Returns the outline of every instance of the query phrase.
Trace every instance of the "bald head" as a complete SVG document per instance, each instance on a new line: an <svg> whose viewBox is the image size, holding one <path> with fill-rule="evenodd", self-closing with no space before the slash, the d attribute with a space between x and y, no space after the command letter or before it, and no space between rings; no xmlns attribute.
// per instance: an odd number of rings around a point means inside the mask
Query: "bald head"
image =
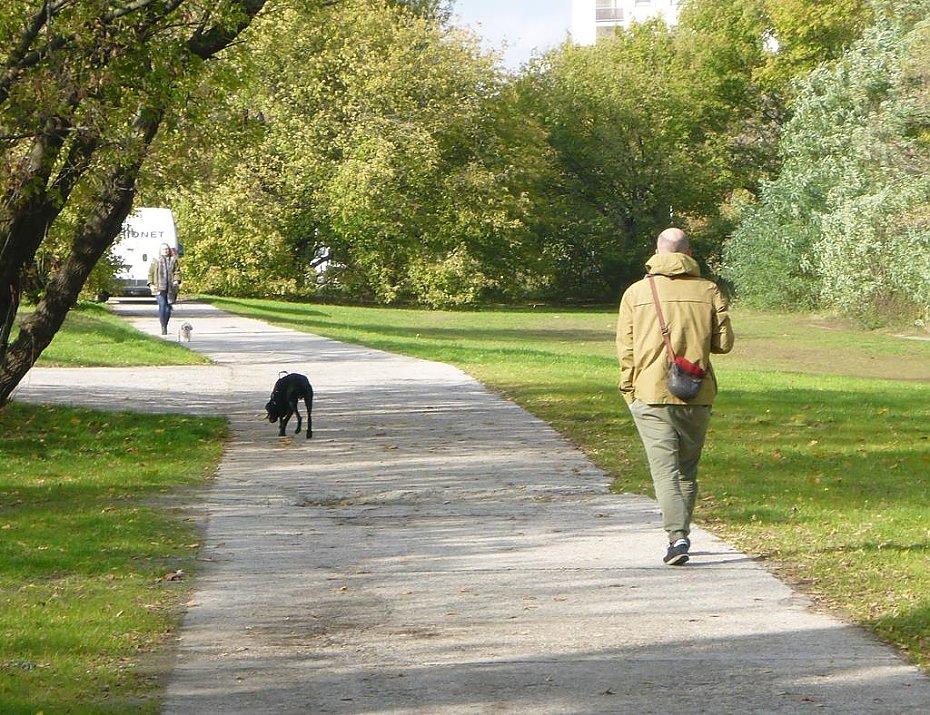
<svg viewBox="0 0 930 715"><path fill-rule="evenodd" d="M689 240L686 234L681 229L672 227L665 230L660 233L657 239L656 249L657 253L682 253L690 255L691 253Z"/></svg>

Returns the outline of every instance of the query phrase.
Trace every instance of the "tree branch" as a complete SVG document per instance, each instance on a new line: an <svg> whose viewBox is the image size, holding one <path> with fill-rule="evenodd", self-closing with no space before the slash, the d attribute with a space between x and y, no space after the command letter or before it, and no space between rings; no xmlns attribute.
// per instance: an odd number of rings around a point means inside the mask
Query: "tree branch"
<svg viewBox="0 0 930 715"><path fill-rule="evenodd" d="M266 0L234 0L233 5L239 7L242 13L242 18L233 27L227 27L216 25L203 31L198 30L187 43L188 50L194 55L203 59L208 59L229 45L264 7Z"/></svg>

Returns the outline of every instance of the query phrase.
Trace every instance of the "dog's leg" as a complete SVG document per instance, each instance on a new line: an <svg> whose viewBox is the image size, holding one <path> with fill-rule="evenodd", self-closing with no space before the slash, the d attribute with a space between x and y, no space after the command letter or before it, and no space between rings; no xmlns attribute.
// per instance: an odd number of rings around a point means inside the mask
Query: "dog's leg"
<svg viewBox="0 0 930 715"><path fill-rule="evenodd" d="M291 410L296 417L297 425L295 430L295 434L300 433L302 426L302 417L299 408L298 402L298 398L295 396L292 401L289 405L289 410Z"/></svg>
<svg viewBox="0 0 930 715"><path fill-rule="evenodd" d="M313 394L312 390L304 397L304 401L307 412L307 421L306 438L308 439L312 438L312 410Z"/></svg>

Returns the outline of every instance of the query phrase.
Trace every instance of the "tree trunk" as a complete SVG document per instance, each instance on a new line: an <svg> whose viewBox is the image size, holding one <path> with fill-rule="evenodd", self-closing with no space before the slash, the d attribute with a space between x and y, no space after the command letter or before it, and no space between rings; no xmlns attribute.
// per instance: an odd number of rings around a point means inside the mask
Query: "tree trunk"
<svg viewBox="0 0 930 715"><path fill-rule="evenodd" d="M45 293L34 312L21 322L19 333L13 340L13 325L19 306L23 278L59 216L72 199L72 192L101 146L98 134L73 128L78 97L106 97L108 92L118 94L119 87L96 85L100 76L76 70L72 75L45 64L53 57L60 67L86 68L90 64L104 70L107 60L134 46L144 54L148 47L157 47L149 34L159 22L171 22L183 0L173 0L162 7L163 15L158 15L147 2L130 12L140 12L140 25L121 31L110 25L108 37L116 37L116 44L95 50L93 57L82 55L82 44L59 32L50 32L47 44L34 51L32 42L43 43L45 35L40 29L60 30L57 17L39 12L22 34L19 48L6 58L0 89L0 105L8 101L18 81L40 81L28 72L42 70L45 83L58 72L62 78L62 97L51 116L35 111L37 125L29 125L30 116L19 132L10 133L0 124L1 147L7 167L0 172L4 184L0 216L0 407L7 402L12 393L54 338L77 299L91 271L119 234L122 223L131 210L140 169L164 116L165 86L143 102L137 120L99 188L90 192L92 198L82 198L77 213L82 217L72 235L67 255L51 276ZM263 7L266 0L229 0L237 14L235 24L202 25L185 42L186 57L174 65L174 81L179 81L199 60L208 59L231 43ZM90 85L65 87L66 79L85 78ZM30 152L18 151L21 141L31 141ZM66 145L69 153L62 159L61 154ZM69 8L61 4L55 12Z"/></svg>
<svg viewBox="0 0 930 715"><path fill-rule="evenodd" d="M0 362L0 406L4 403L60 329L68 313L76 302L89 274L119 233L121 226L131 209L135 191L135 183L142 165L146 149L155 138L163 113L148 111L142 113L136 123L135 130L140 147L135 159L123 165L117 165L103 185L103 189L88 209L86 219L75 232L68 257L54 273L43 297L32 314L22 321L18 337L5 351Z"/></svg>

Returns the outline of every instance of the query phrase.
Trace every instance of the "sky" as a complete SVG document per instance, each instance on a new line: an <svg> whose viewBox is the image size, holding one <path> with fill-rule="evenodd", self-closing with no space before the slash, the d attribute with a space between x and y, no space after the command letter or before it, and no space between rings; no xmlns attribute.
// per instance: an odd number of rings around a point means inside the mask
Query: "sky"
<svg viewBox="0 0 930 715"><path fill-rule="evenodd" d="M454 0L453 9L454 23L461 26L467 26L483 39L483 46L487 49L502 51L504 65L511 69L517 69L529 59L534 49L544 50L560 44L571 29L572 11L572 0Z"/></svg>

